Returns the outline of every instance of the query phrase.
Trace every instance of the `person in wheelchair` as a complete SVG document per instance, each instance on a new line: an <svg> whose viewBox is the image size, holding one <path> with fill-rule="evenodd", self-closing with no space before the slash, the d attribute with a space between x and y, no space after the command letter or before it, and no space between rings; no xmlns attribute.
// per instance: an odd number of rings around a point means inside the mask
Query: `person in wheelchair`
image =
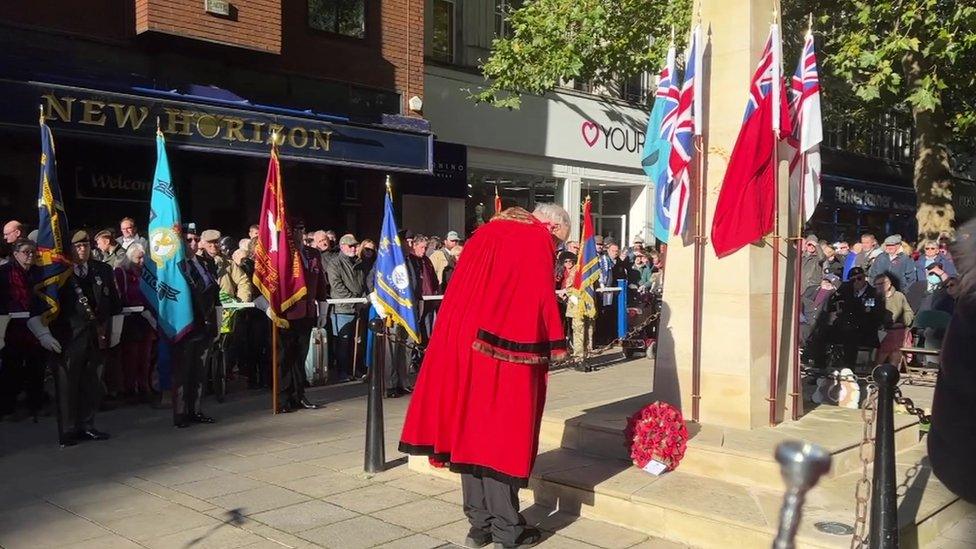
<svg viewBox="0 0 976 549"><path fill-rule="evenodd" d="M849 271L849 280L840 285L839 289L831 295L827 306L817 320L825 324L813 328L807 343L809 356L817 367L826 367L827 354L831 347L840 347L844 366L853 366L856 362L858 351L863 348L877 348L879 343L878 332L883 322L885 313L884 298L868 281L863 268L855 267Z"/></svg>

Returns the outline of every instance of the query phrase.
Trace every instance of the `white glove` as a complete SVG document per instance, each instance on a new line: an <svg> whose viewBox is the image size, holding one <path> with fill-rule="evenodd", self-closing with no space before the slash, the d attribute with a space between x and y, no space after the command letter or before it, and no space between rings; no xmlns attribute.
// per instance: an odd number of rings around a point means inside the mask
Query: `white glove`
<svg viewBox="0 0 976 549"><path fill-rule="evenodd" d="M155 330L157 326L157 322L155 317L153 315L149 310L144 309L140 314L148 323L151 327Z"/></svg>
<svg viewBox="0 0 976 549"><path fill-rule="evenodd" d="M44 325L40 316L30 317L27 323L28 327L38 340L41 346L45 349L52 352L60 354L62 351L61 345L51 333L49 327Z"/></svg>
<svg viewBox="0 0 976 549"><path fill-rule="evenodd" d="M267 307L269 308L265 309L266 316L270 319L274 320L274 318L275 318L273 309L271 307Z"/></svg>

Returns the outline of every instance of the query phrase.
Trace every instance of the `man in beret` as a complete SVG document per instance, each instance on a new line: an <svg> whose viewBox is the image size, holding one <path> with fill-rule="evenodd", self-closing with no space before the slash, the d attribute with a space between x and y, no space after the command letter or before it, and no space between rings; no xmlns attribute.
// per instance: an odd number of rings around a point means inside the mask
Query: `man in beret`
<svg viewBox="0 0 976 549"><path fill-rule="evenodd" d="M94 418L101 399L101 385L99 374L109 343L111 317L121 312L121 302L111 267L92 258L92 249L89 234L81 229L73 234L69 253L72 257L73 265L66 281L58 292L59 315L46 327L38 315L30 319L28 325L42 346L49 352L57 392L59 440L63 447L87 440L106 440L110 435L95 429Z"/></svg>
<svg viewBox="0 0 976 549"><path fill-rule="evenodd" d="M125 257L125 250L117 242L111 229L105 229L98 232L94 237L95 247L93 254L96 260L106 263L113 268L118 267Z"/></svg>

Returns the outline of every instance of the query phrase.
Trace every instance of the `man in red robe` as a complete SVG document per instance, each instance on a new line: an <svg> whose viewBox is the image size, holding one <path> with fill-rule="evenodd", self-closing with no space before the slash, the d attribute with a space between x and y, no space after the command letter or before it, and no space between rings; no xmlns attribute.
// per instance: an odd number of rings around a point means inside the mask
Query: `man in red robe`
<svg viewBox="0 0 976 549"><path fill-rule="evenodd" d="M539 531L528 527L519 513L518 488L526 486L537 454L540 425L544 407L549 363L566 355L566 344L555 293L554 269L555 245L568 237L570 221L567 211L553 204L540 204L532 214L520 208L509 208L478 229L465 246L440 310L407 414L399 449L409 454L430 456L434 462L449 463L452 471L461 473L465 513L472 525L465 545L480 548L492 541L503 548L528 547L540 541Z"/></svg>

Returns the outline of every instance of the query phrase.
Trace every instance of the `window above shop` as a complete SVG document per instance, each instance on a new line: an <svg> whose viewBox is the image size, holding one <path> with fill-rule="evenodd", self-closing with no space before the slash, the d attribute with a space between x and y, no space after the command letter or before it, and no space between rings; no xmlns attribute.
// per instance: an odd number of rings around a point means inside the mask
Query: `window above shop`
<svg viewBox="0 0 976 549"><path fill-rule="evenodd" d="M455 43L457 12L457 6L455 0L433 0L432 26L430 56L435 60L445 63L455 63Z"/></svg>
<svg viewBox="0 0 976 549"><path fill-rule="evenodd" d="M332 33L353 38L365 38L366 32L365 26L366 8L366 0L308 0L308 26L315 30Z"/></svg>
<svg viewBox="0 0 976 549"><path fill-rule="evenodd" d="M524 2L524 0L494 0L494 34L496 38L509 38L513 35L513 31L509 23L509 17L511 13L519 8Z"/></svg>

